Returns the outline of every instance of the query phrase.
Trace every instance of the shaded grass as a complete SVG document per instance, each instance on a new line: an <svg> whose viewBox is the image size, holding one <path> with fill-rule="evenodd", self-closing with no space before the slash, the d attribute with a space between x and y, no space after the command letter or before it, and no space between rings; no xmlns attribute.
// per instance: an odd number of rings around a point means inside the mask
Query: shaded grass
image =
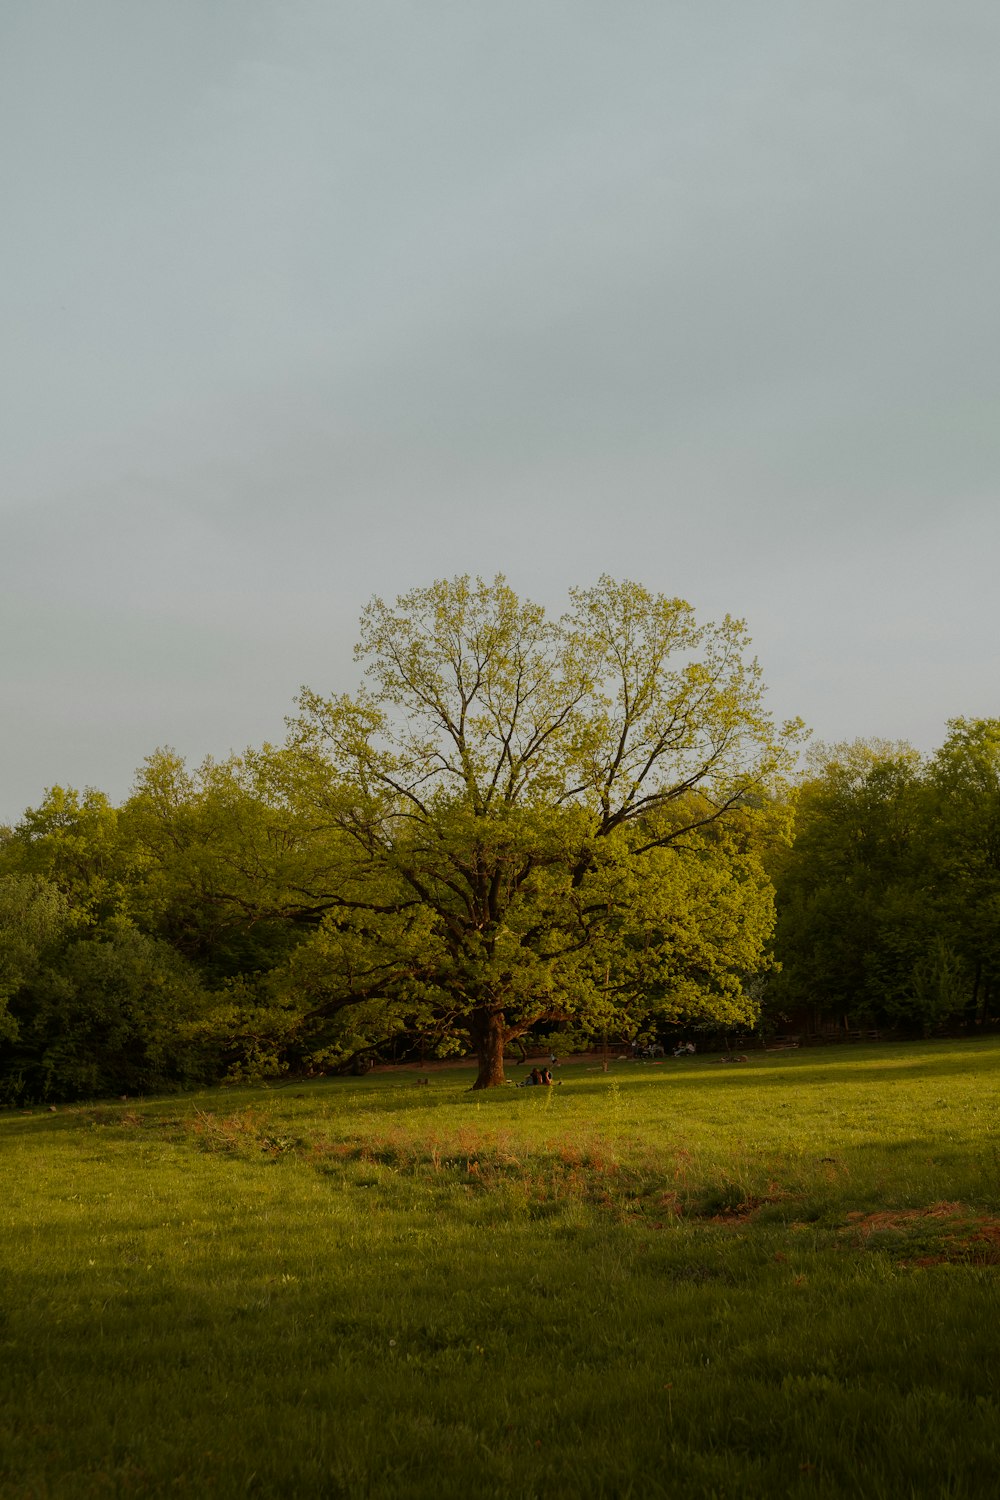
<svg viewBox="0 0 1000 1500"><path fill-rule="evenodd" d="M0 1493L5 1497L213 1495L398 1496L754 1496L759 1495L980 1496L996 1489L998 1121L1000 1046L990 1042L758 1057L738 1072L704 1062L570 1072L562 1089L469 1096L470 1074L443 1072L419 1090L405 1074L2 1118L4 1188L0 1222L4 1275L0 1336Z"/></svg>

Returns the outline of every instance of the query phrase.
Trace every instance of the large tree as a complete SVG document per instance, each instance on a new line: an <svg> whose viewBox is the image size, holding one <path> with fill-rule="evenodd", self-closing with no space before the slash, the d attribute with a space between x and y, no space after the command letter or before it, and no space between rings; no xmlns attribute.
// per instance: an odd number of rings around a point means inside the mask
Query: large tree
<svg viewBox="0 0 1000 1500"><path fill-rule="evenodd" d="M551 621L539 605L519 599L500 576L490 583L462 577L408 593L390 605L376 598L364 613L358 656L366 663L368 685L356 695L327 698L303 689L287 748L273 763L294 807L307 807L326 836L324 870L301 900L328 909L320 935L329 1009L378 1001L428 1014L471 1039L479 1059L478 1089L503 1083L503 1046L539 1022L596 1017L642 1002L674 1018L714 1016L726 1022L752 1017L739 980L760 966L770 929L769 892L756 853L770 783L785 770L799 726L776 729L764 707L762 678L741 621L699 625L689 605L604 576L594 588L573 590L567 614Z"/></svg>

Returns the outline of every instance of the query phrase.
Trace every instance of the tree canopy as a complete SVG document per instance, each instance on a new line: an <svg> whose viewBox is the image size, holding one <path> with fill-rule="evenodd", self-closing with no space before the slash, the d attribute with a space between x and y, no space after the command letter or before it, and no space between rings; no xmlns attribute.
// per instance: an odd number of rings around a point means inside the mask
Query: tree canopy
<svg viewBox="0 0 1000 1500"><path fill-rule="evenodd" d="M764 707L762 679L741 621L699 626L688 604L604 576L594 588L572 590L570 608L558 621L516 595L501 576L490 582L461 577L405 594L392 606L376 598L364 614L359 652L369 682L358 694L328 698L303 689L282 767L290 802L308 807L330 835L334 862L310 897L327 905L322 941L341 1005L381 998L433 1008L444 1024L470 1037L479 1058L478 1088L503 1082L503 1045L540 1022L589 1017L644 1000L678 1016L750 1017L739 980L760 966L772 923L766 882L754 846L768 820L767 789L788 768L799 726L776 729Z"/></svg>
<svg viewBox="0 0 1000 1500"><path fill-rule="evenodd" d="M781 1002L866 1022L932 1032L943 1024L984 1024L1000 985L1000 720L952 720L944 745L926 761L909 745L872 741L818 748L794 798L795 843L775 867L779 914L776 945L783 967L776 989Z"/></svg>
<svg viewBox="0 0 1000 1500"><path fill-rule="evenodd" d="M0 1101L76 1097L345 1065L388 1044L437 1054L475 1052L480 1088L502 1083L504 1047L529 1034L621 1038L693 1025L722 1032L782 1013L921 1031L991 1024L1000 987L1000 720L955 719L935 756L877 741L817 748L800 774L792 769L802 730L773 723L742 622L698 623L689 605L607 577L572 593L561 617L517 596L505 581L458 577L367 607L358 648L363 686L339 697L302 689L284 741L190 768L169 748L150 754L120 807L93 789L54 788L12 828L0 829Z"/></svg>

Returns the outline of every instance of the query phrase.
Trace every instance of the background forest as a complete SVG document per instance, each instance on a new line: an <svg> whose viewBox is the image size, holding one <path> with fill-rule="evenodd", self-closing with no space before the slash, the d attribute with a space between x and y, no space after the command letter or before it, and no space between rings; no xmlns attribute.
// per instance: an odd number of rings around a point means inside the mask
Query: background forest
<svg viewBox="0 0 1000 1500"><path fill-rule="evenodd" d="M800 727L773 728L761 707L762 685L740 622L697 627L687 606L605 578L554 625L505 587L460 579L368 609L360 650L371 684L354 698L324 700L304 690L286 742L190 769L169 749L149 756L120 807L99 792L56 787L0 836L0 1104L69 1099L349 1067L368 1057L479 1055L481 1087L503 1082L503 1048L527 1040L565 1048L603 1039L739 1038L792 1029L818 1037L874 1027L917 1036L991 1025L1000 970L1000 720L954 720L942 748L926 759L907 745L869 742L812 749L804 771L793 771Z"/></svg>

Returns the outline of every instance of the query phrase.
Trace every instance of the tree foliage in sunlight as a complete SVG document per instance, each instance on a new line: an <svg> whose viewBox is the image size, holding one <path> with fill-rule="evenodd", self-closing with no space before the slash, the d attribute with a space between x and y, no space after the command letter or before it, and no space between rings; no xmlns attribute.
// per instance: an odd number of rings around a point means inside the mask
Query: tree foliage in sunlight
<svg viewBox="0 0 1000 1500"><path fill-rule="evenodd" d="M571 608L558 622L514 594L501 577L489 583L462 577L405 594L393 607L376 598L364 614L359 652L369 684L357 694L330 698L303 689L288 746L288 798L329 834L333 861L315 895L329 902L321 939L330 976L330 1007L385 998L400 1006L429 1007L442 1023L470 1039L479 1058L478 1088L503 1082L503 1045L535 1025L652 1004L675 1016L751 1019L739 978L761 965L771 923L769 897L755 846L770 819L766 790L787 768L798 725L776 730L764 708L761 676L740 621L698 626L689 605L610 578L571 594Z"/></svg>

